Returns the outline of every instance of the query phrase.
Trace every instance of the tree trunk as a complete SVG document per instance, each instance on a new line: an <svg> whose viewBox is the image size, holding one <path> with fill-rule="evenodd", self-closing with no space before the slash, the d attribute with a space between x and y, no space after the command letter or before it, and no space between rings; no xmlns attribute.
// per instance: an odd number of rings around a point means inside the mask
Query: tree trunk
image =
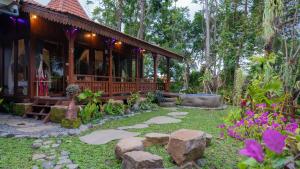
<svg viewBox="0 0 300 169"><path fill-rule="evenodd" d="M211 63L210 58L210 16L209 7L208 0L205 0L205 6L206 22L206 42L205 49L206 61L207 67L209 67Z"/></svg>
<svg viewBox="0 0 300 169"><path fill-rule="evenodd" d="M145 29L145 23L144 25L145 17L145 4L146 0L140 0L139 3L140 13L139 17L140 21L139 28L138 32L137 37L138 38L143 40L144 39Z"/></svg>
<svg viewBox="0 0 300 169"><path fill-rule="evenodd" d="M116 10L117 14L116 13L117 20L117 29L118 31L122 31L122 27L123 13L123 0L118 0L117 3L117 12Z"/></svg>

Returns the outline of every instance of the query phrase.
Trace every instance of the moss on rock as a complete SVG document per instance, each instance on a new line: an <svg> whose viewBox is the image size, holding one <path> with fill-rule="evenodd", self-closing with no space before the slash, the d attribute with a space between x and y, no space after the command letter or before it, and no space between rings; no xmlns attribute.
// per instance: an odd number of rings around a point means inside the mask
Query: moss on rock
<svg viewBox="0 0 300 169"><path fill-rule="evenodd" d="M50 121L57 123L61 123L61 121L65 118L65 114L68 108L67 106L52 106L50 112Z"/></svg>
<svg viewBox="0 0 300 169"><path fill-rule="evenodd" d="M81 124L81 120L78 118L76 119L71 119L73 120L69 119L62 119L61 124L62 127L67 128L71 128L69 129L74 128L79 128Z"/></svg>
<svg viewBox="0 0 300 169"><path fill-rule="evenodd" d="M13 107L13 114L15 115L22 116L26 113L25 112L29 111L28 112L32 111L32 103L15 103Z"/></svg>

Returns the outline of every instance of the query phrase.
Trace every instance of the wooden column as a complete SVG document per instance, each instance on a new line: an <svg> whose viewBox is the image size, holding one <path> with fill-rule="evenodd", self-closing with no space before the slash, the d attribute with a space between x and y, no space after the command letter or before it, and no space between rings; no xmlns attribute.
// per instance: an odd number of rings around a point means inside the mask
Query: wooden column
<svg viewBox="0 0 300 169"><path fill-rule="evenodd" d="M152 53L153 61L153 66L154 74L153 72L154 83L157 83L157 54L156 53Z"/></svg>
<svg viewBox="0 0 300 169"><path fill-rule="evenodd" d="M74 75L74 42L76 38L77 33L77 29L72 28L66 31L66 35L68 42L68 84L71 84L75 82Z"/></svg>
<svg viewBox="0 0 300 169"><path fill-rule="evenodd" d="M143 53L140 53L140 78L143 79L144 77L144 57Z"/></svg>
<svg viewBox="0 0 300 169"><path fill-rule="evenodd" d="M137 50L136 57L136 66L135 64L136 68L136 90L138 93L139 89L139 85L140 81L139 76L139 62L140 50Z"/></svg>
<svg viewBox="0 0 300 169"><path fill-rule="evenodd" d="M112 66L113 57L112 55L113 47L111 43L113 42L109 42L108 46L109 54L109 97L112 97L113 95L113 89L112 91L113 87L113 73L112 69L113 65Z"/></svg>
<svg viewBox="0 0 300 169"><path fill-rule="evenodd" d="M29 89L28 89L30 99L31 98L32 98L38 93L35 93L37 85L35 82L36 78L36 57L35 59L36 51L36 38L35 40L34 35L30 35L29 48L30 48L29 51Z"/></svg>
<svg viewBox="0 0 300 169"><path fill-rule="evenodd" d="M169 91L170 83L170 58L169 57L165 58L167 59L167 76L166 89L167 93Z"/></svg>
<svg viewBox="0 0 300 169"><path fill-rule="evenodd" d="M4 70L3 59L4 61L3 57L4 59L3 54L3 50L1 40L0 38L0 88L2 88L2 90L0 93L1 96L1 92L3 92L3 88L4 84L3 85L4 79L4 73L3 75Z"/></svg>

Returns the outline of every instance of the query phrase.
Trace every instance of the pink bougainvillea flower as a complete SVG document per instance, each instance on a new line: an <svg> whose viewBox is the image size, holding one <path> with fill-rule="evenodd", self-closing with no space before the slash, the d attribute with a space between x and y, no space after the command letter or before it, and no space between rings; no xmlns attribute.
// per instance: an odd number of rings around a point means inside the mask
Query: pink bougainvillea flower
<svg viewBox="0 0 300 169"><path fill-rule="evenodd" d="M286 125L285 130L289 132L294 133L296 132L296 129L300 126L296 123L290 123Z"/></svg>
<svg viewBox="0 0 300 169"><path fill-rule="evenodd" d="M284 123L285 122L288 120L284 117L281 117L281 119Z"/></svg>
<svg viewBox="0 0 300 169"><path fill-rule="evenodd" d="M262 147L256 140L247 139L249 140L245 140L245 148L240 150L239 153L242 155L244 155L248 157L254 158L257 162L263 162L264 160L264 155Z"/></svg>
<svg viewBox="0 0 300 169"><path fill-rule="evenodd" d="M256 107L262 109L266 108L266 104L264 103L259 104L255 105L258 106Z"/></svg>
<svg viewBox="0 0 300 169"><path fill-rule="evenodd" d="M285 146L285 142L286 136L283 135L279 132L275 130L271 129L266 129L268 130L265 130L262 137L265 144L267 148L268 148L272 151L278 154L281 154Z"/></svg>
<svg viewBox="0 0 300 169"><path fill-rule="evenodd" d="M277 105L278 104L274 103L270 105L272 106L271 107L274 109L276 109Z"/></svg>
<svg viewBox="0 0 300 169"><path fill-rule="evenodd" d="M274 113L273 116L276 117L278 116L278 113Z"/></svg>
<svg viewBox="0 0 300 169"><path fill-rule="evenodd" d="M290 118L290 122L293 123L297 122L296 121L294 118Z"/></svg>
<svg viewBox="0 0 300 169"><path fill-rule="evenodd" d="M271 126L272 129L276 129L276 128L280 127L280 124L277 123L273 121L272 125Z"/></svg>
<svg viewBox="0 0 300 169"><path fill-rule="evenodd" d="M218 128L225 128L226 127L225 124L222 124L218 125Z"/></svg>
<svg viewBox="0 0 300 169"><path fill-rule="evenodd" d="M235 126L239 127L245 124L243 123L245 122L244 119L242 119L236 123Z"/></svg>
<svg viewBox="0 0 300 169"><path fill-rule="evenodd" d="M248 110L245 112L247 116L252 117L254 116L254 112L250 110Z"/></svg>

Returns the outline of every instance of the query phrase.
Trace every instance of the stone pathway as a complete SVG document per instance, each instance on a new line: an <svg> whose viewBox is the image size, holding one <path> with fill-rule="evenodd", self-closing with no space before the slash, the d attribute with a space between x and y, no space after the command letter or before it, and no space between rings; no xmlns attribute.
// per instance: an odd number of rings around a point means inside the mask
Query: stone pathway
<svg viewBox="0 0 300 169"><path fill-rule="evenodd" d="M62 136L72 135L76 135L81 134L79 133L86 130L90 127L86 125L82 125L79 129L69 129L63 128L58 124L49 122L45 124L42 120L37 120L30 118L24 118L17 116L9 115L0 113L0 137L20 137L39 138L43 138L51 136L53 137Z"/></svg>
<svg viewBox="0 0 300 169"><path fill-rule="evenodd" d="M182 120L166 116L156 116L158 117L154 117L145 122L145 124L165 124L176 123L180 123L181 121Z"/></svg>
<svg viewBox="0 0 300 169"><path fill-rule="evenodd" d="M183 118L189 113L187 112L171 112L167 114L170 116L176 118Z"/></svg>
<svg viewBox="0 0 300 169"><path fill-rule="evenodd" d="M140 129L147 128L150 126L147 124L135 124L137 125L128 126L118 127L117 129L121 130L134 129Z"/></svg>
<svg viewBox="0 0 300 169"><path fill-rule="evenodd" d="M119 127L116 129L98 130L84 136L80 137L80 140L85 143L90 144L96 145L105 144L111 141L116 140L133 137L139 135L139 133L126 131L126 130L131 129L139 129L148 128L149 126L150 125L178 123L182 122L181 121L181 120L177 118L181 118L185 117L188 113L189 112L173 112L166 114L169 116L160 116L154 117L148 120L143 123L141 123L129 126L125 126Z"/></svg>
<svg viewBox="0 0 300 169"><path fill-rule="evenodd" d="M131 132L130 132L123 130L109 129L107 130L98 130L91 133L87 135L80 137L80 140L85 143L90 144L96 145L105 144L111 141L120 139L125 138L137 136L141 133Z"/></svg>
<svg viewBox="0 0 300 169"><path fill-rule="evenodd" d="M32 161L33 160L35 164L32 168L33 169L41 169L39 168L46 169L60 169L64 168L71 169L77 169L78 165L73 162L69 157L70 152L59 149L62 142L60 139L55 140L57 141L44 139L36 139L32 145L32 147L35 151L35 152L32 157Z"/></svg>

